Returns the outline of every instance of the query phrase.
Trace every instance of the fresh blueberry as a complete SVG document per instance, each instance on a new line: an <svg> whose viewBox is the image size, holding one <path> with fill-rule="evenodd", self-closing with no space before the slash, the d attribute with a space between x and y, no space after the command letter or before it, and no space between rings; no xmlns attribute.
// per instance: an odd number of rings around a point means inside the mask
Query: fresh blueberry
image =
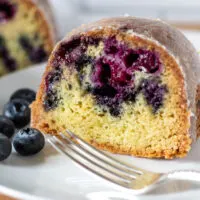
<svg viewBox="0 0 200 200"><path fill-rule="evenodd" d="M0 133L0 161L2 161L6 159L10 155L12 150L12 146L10 140L4 135Z"/></svg>
<svg viewBox="0 0 200 200"><path fill-rule="evenodd" d="M12 120L17 128L21 128L27 125L30 121L30 109L27 101L26 101L22 99L15 99L7 103L4 107L3 114L11 120Z"/></svg>
<svg viewBox="0 0 200 200"><path fill-rule="evenodd" d="M12 137L15 131L15 127L13 122L11 120L4 116L0 116L0 133L1 133L9 138Z"/></svg>
<svg viewBox="0 0 200 200"><path fill-rule="evenodd" d="M23 99L25 100L30 104L35 100L36 96L36 92L30 89L26 88L21 88L23 89L20 89L16 91L11 95L10 100L17 99Z"/></svg>
<svg viewBox="0 0 200 200"><path fill-rule="evenodd" d="M16 151L21 155L26 156L33 155L41 151L43 148L45 144L45 140L43 135L39 130L31 128L27 128L20 130L15 136L13 139L13 145Z"/></svg>

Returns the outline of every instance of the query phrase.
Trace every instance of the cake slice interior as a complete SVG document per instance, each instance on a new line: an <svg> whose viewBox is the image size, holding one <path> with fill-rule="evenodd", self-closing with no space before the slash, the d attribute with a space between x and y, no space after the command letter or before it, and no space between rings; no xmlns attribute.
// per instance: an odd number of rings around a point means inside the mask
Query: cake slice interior
<svg viewBox="0 0 200 200"><path fill-rule="evenodd" d="M35 3L31 0L0 0L0 76L26 67L47 60L48 56L51 52L53 48L54 42L53 30L51 29L51 25L47 22L46 18L43 13Z"/></svg>
<svg viewBox="0 0 200 200"><path fill-rule="evenodd" d="M88 32L83 35L76 35L59 43L50 59L39 91L37 95L37 99L32 106L32 126L50 134L56 134L61 131L64 132L68 129L74 132L86 141L99 148L105 150L115 153L134 155L144 157L162 157L169 158L185 156L190 148L191 141L188 131L190 124L189 118L190 112L188 109L183 75L179 66L176 60L164 47L153 41L127 32L122 32L108 28L107 30L93 30Z"/></svg>

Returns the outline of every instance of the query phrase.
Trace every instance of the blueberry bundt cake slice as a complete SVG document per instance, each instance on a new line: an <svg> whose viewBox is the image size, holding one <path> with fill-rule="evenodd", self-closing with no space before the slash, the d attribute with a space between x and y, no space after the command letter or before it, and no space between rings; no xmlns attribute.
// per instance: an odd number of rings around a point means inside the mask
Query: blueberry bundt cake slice
<svg viewBox="0 0 200 200"><path fill-rule="evenodd" d="M36 100L32 105L32 127L37 128L46 133L55 134L69 129L91 144L98 148L115 153L126 154L144 157L163 157L167 159L178 157L184 157L190 149L192 140L195 140L199 130L197 122L198 116L199 93L197 95L197 81L200 74L198 68L200 64L198 55L189 41L177 30L158 20L141 19L130 17L121 17L102 20L88 25L84 25L68 34L55 48L50 58L39 89Z"/></svg>
<svg viewBox="0 0 200 200"><path fill-rule="evenodd" d="M10 72L18 70L28 66L29 65L41 62L46 60L52 49L54 44L54 30L51 25L52 17L49 6L47 0L41 0L35 1L39 4L37 4L31 0L0 0L0 76ZM39 8L40 4L46 9L45 16L41 8Z"/></svg>

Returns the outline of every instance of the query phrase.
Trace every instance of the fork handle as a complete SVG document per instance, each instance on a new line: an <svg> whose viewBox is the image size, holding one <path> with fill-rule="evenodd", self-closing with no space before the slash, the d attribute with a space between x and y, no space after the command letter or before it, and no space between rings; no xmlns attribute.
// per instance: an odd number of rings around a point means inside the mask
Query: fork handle
<svg viewBox="0 0 200 200"><path fill-rule="evenodd" d="M194 170L175 170L177 171L173 171L169 173L168 173L167 177L170 179L184 180L199 181L200 183L200 171Z"/></svg>

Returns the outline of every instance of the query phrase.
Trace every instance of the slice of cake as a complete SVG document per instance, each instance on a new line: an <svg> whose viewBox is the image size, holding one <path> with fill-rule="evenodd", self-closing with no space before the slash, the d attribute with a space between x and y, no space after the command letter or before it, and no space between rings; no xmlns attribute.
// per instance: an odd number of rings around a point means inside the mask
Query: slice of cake
<svg viewBox="0 0 200 200"><path fill-rule="evenodd" d="M200 96L197 92L197 83L200 76L200 64L199 57L194 48L181 32L158 20L141 19L130 17L121 17L102 20L88 25L84 25L68 34L56 47L51 55L38 92L36 100L32 105L32 127L39 129L45 133L56 134L60 131L64 133L67 128L91 144L98 148L115 153L126 154L144 157L163 157L167 159L178 157L184 157L190 149L191 143L199 133L199 125L195 122L200 121L198 108Z"/></svg>
<svg viewBox="0 0 200 200"><path fill-rule="evenodd" d="M10 72L18 70L33 64L39 63L46 60L52 49L54 44L54 30L51 26L52 17L50 17L50 8L48 4L47 0L37 0L38 4L34 4L32 0L0 0L0 76ZM46 9L45 16L42 10L38 6L41 4L41 6Z"/></svg>

